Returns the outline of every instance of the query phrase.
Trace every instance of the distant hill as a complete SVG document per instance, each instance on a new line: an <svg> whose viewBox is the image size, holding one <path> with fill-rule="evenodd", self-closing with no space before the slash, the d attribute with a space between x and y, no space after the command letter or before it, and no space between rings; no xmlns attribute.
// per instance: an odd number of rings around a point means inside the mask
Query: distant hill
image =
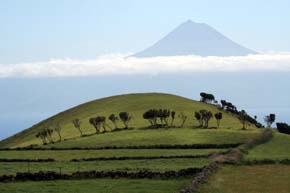
<svg viewBox="0 0 290 193"><path fill-rule="evenodd" d="M95 130L92 125L89 124L89 118L102 115L107 117L112 113L118 115L119 112L126 111L132 115L132 119L130 126L137 129L149 126L148 121L144 120L142 115L147 110L154 108L164 108L176 111L176 125L180 125L181 120L177 118L179 113L183 112L188 118L184 126L186 128L192 128L193 125L198 125L198 122L194 118L194 112L203 109L211 110L214 113L219 111L215 106L174 95L157 93L146 93L142 94L132 94L122 95L104 98L89 102L67 110L45 120L23 131L0 142L0 148L10 148L27 146L31 144L41 144L41 140L36 138L35 135L40 131L47 127L52 127L56 123L60 123L63 129L62 131L63 139L79 137L78 131L73 127L72 120L76 118L81 119L82 127L84 134L93 134ZM224 117L221 123L221 129L240 129L242 126L238 118L228 113L224 112ZM216 122L214 118L210 122L210 126L216 126ZM113 129L114 125L107 119L107 122ZM53 139L58 139L57 133L54 133ZM119 122L120 127L123 125ZM119 135L118 132L114 135Z"/></svg>
<svg viewBox="0 0 290 193"><path fill-rule="evenodd" d="M188 55L211 56L243 56L251 54L256 54L256 52L240 45L231 40L220 33L208 25L203 23L196 23L189 20L179 26L162 39L152 46L140 52L135 54L134 57L148 57L167 56Z"/></svg>

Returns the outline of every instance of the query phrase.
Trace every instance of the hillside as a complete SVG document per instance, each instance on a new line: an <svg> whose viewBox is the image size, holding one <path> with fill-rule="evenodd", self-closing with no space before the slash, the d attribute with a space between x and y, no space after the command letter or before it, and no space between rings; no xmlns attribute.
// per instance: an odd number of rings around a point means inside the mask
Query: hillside
<svg viewBox="0 0 290 193"><path fill-rule="evenodd" d="M193 117L194 112L203 109L209 110L214 113L220 111L213 105L211 105L174 95L157 93L151 93L147 94L132 94L122 95L104 98L85 103L60 113L41 122L19 133L0 142L0 148L11 148L27 146L33 144L41 144L41 140L36 138L35 135L46 127L52 127L59 122L62 128L62 139L76 138L80 135L77 129L73 127L72 120L76 118L80 119L82 123L81 127L85 135L93 134L95 131L94 127L89 122L90 118L100 115L108 117L112 113L119 114L119 112L125 111L129 113L132 117L129 127L136 129L145 128L149 125L148 121L143 119L142 115L147 110L153 108L157 109L162 108L168 109L176 111L177 116L174 122L177 126L181 124L181 120L177 118L179 113L183 112L188 118L184 126L186 128L191 128L198 125L198 122ZM224 112L224 117L221 123L220 129L241 129L241 124L237 117ZM103 134L105 135L122 136L121 132L128 132L127 138L134 138L134 136L139 134L132 130L108 134ZM174 138L176 134L171 134L171 137L165 133L162 137L169 141ZM208 125L215 127L217 122L213 118ZM112 128L115 126L107 119L107 124ZM106 143L110 144L110 138L113 142L114 139L108 137ZM54 132L53 136L54 140L58 138L56 133ZM122 123L119 121L117 126L122 127ZM146 132L150 137L150 131ZM81 139L77 141L86 141ZM160 138L156 138L156 140L160 140ZM74 147L78 145L74 143ZM185 133L182 135L186 135L186 131Z"/></svg>

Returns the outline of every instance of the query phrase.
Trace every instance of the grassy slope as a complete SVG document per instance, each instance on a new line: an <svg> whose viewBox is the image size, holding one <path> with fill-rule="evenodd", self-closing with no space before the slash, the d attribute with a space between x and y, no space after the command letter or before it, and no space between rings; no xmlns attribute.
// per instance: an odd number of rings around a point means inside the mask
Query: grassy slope
<svg viewBox="0 0 290 193"><path fill-rule="evenodd" d="M247 156L246 155L246 159L257 159L255 160L264 159L272 159L277 160L286 159L290 159L290 135L283 134L276 132L275 133L274 138L269 141L269 142L258 146L251 150Z"/></svg>
<svg viewBox="0 0 290 193"><path fill-rule="evenodd" d="M35 134L47 126L53 125L58 121L63 127L62 135L66 138L70 138L77 137L79 134L77 130L72 126L71 120L75 118L80 118L82 121L82 127L85 134L93 133L94 129L88 122L89 118L99 115L103 115L108 116L112 113L117 114L122 111L128 111L133 117L131 124L132 127L136 128L145 127L148 125L147 121L142 118L143 111L153 108L166 108L174 110L177 112L183 112L189 117L184 127L190 127L198 124L193 118L194 111L205 109L211 110L213 112L219 112L215 106L206 104L196 101L174 95L151 93L149 94L132 94L115 96L101 99L89 102L60 113L42 122L7 139L0 142L0 148L26 146L32 144L39 144L42 142L38 139L36 139ZM238 119L230 114L224 113L224 118L221 123L221 128L233 128L240 129L241 125ZM215 127L216 123L213 118L209 125ZM176 119L175 124L180 125L180 120ZM57 139L56 133L53 139ZM114 126L108 121L109 125Z"/></svg>
<svg viewBox="0 0 290 193"><path fill-rule="evenodd" d="M262 166L226 166L219 170L217 173L210 177L209 182L205 184L200 187L198 193L290 193L290 166L280 165L264 165Z"/></svg>
<svg viewBox="0 0 290 193"><path fill-rule="evenodd" d="M25 182L13 183L1 184L0 189L0 193L24 193L22 192L29 193L67 193L150 193L169 193L176 192L189 183L190 179L180 178L182 179L162 180L153 180L143 179L139 180L119 179L99 179L93 180L65 181L61 180L57 181L31 182Z"/></svg>
<svg viewBox="0 0 290 193"><path fill-rule="evenodd" d="M58 143L45 146L46 147L58 147L62 148L79 147L93 147L116 146L122 146L143 145L166 144L172 145L175 144L218 144L237 143L241 143L247 141L251 137L256 135L260 132L258 130L246 131L226 129L217 129L219 130L211 129L199 129L177 128L170 129L166 129L138 130L133 130L118 132L109 133L101 135L96 135L88 137L75 139L76 140L69 140Z"/></svg>

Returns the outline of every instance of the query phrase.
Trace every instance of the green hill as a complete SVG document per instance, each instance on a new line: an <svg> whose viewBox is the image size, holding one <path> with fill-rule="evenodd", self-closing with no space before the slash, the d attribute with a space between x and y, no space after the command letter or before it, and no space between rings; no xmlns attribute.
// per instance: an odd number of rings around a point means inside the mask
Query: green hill
<svg viewBox="0 0 290 193"><path fill-rule="evenodd" d="M78 118L81 120L83 133L87 135L92 134L95 132L94 126L90 125L89 120L91 117L102 116L108 116L113 113L117 115L124 110L133 116L129 126L134 129L132 130L124 131L104 134L101 140L85 140L85 138L77 139L73 144L73 146L78 146L78 143L83 144L85 141L93 146L95 141L98 145L102 145L100 141L104 140L103 145L115 143L120 146L118 137L122 137L124 142L138 141L142 143L142 136L144 135L157 141L162 144L163 139L168 142L174 142L175 136L177 139L177 143L179 143L187 137L188 129L198 125L198 121L194 119L194 112L202 109L211 110L213 113L220 112L216 106L174 95L157 93L149 93L145 94L132 94L122 95L104 98L92 101L75 107L55 115L19 133L0 142L0 148L9 148L22 147L34 144L41 145L41 140L36 138L35 135L40 131L47 127L53 127L56 123L60 123L62 130L62 138L64 139L79 138L79 131L73 126L72 121L73 119ZM152 108L162 108L176 111L177 115L174 123L177 127L181 124L181 120L178 119L178 115L181 111L188 117L184 125L184 129L180 129L180 132L166 132L161 135L155 135L156 130L147 130L145 133L144 129L149 125L148 121L144 120L142 116L145 111ZM229 113L223 112L224 116L219 129L224 130L240 129L242 126L237 117ZM208 125L211 127L216 127L216 122L213 117ZM59 139L55 131L52 137L56 140ZM107 124L114 128L113 124L107 119ZM122 128L122 123L118 121L118 126ZM66 144L66 145L70 143L69 141L62 142ZM88 139L95 139L97 135L92 137ZM248 128L255 128L252 125ZM178 137L178 135L183 135L183 137Z"/></svg>

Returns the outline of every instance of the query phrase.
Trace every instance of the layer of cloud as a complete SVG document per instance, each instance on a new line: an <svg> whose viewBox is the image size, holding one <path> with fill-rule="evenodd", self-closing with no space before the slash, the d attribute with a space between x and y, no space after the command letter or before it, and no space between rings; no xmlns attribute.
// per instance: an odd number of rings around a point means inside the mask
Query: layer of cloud
<svg viewBox="0 0 290 193"><path fill-rule="evenodd" d="M0 78L11 77L62 77L85 76L110 75L119 74L147 74L152 75L156 74L177 73L208 72L226 72L263 71L282 71L280 72L290 71L290 53L272 54L264 54L243 56L227 57L218 57L212 56L208 57L192 56L175 56L165 57L143 58L126 57L128 54L120 54L100 56L93 60L56 59L52 59L45 62L22 63L16 64L0 64Z"/></svg>

